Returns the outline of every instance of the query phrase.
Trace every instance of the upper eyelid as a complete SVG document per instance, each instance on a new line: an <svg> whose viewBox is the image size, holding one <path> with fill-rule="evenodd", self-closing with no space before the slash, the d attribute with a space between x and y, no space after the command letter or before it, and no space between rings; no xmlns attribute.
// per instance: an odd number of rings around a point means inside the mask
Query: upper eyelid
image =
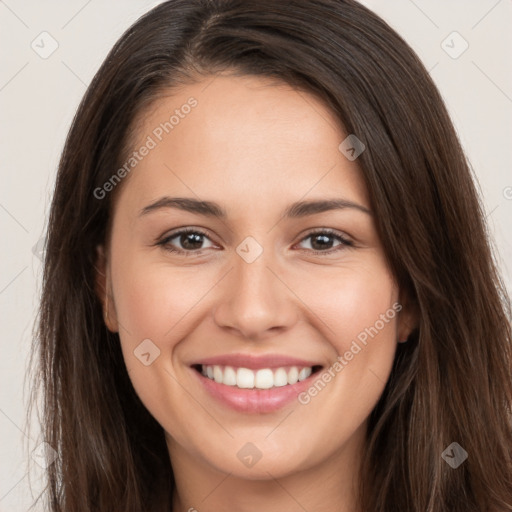
<svg viewBox="0 0 512 512"><path fill-rule="evenodd" d="M202 228L193 228L186 227L182 228L177 228L177 230L172 232L168 234L164 234L160 239L160 241L163 241L171 239L185 233L197 233L202 235L208 238L213 242L212 238L208 232L208 231Z"/></svg>

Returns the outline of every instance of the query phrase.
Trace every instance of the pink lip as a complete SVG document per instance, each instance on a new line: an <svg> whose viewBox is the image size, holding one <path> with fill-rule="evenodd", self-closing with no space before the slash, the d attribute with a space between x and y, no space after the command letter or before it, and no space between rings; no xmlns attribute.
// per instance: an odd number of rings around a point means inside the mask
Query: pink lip
<svg viewBox="0 0 512 512"><path fill-rule="evenodd" d="M254 389L240 389L234 386L229 386L215 382L215 381L205 377L195 370L193 370L197 377L208 393L225 405L239 412L256 414L269 413L276 411L296 400L298 395L309 387L312 383L312 378L317 378L319 374L315 373L303 381L298 381L296 384L264 390Z"/></svg>
<svg viewBox="0 0 512 512"><path fill-rule="evenodd" d="M241 367L255 370L265 368L276 368L290 366L296 366L300 368L306 367L321 366L321 363L309 361L276 354L271 354L259 356L247 355L239 353L237 354L229 354L212 357L198 361L192 365L200 365L211 366L215 365L222 366L232 366L237 368Z"/></svg>

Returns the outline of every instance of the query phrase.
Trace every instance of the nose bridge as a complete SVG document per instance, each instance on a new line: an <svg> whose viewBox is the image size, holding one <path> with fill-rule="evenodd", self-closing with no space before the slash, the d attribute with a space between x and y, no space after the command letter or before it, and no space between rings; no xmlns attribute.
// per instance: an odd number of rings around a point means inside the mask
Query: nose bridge
<svg viewBox="0 0 512 512"><path fill-rule="evenodd" d="M255 298L258 301L266 300L266 305L272 298L272 288L275 288L276 283L270 282L276 278L269 269L272 265L273 260L270 249L268 249L253 261L249 262L241 258L235 265L235 280L234 285L237 289L236 294L240 302Z"/></svg>
<svg viewBox="0 0 512 512"><path fill-rule="evenodd" d="M278 273L275 255L272 247L264 248L253 239L247 238L237 248L233 261L234 267L219 299L215 314L215 320L219 326L236 328L246 337L257 337L270 329L278 327L289 327L296 317L293 302L285 285L273 274Z"/></svg>
<svg viewBox="0 0 512 512"><path fill-rule="evenodd" d="M236 248L233 263L235 267L233 274L233 285L235 288L235 294L238 298L238 302L253 298L258 301L264 299L271 300L271 287L275 285L271 278L275 279L268 267L275 267L275 252L272 243L272 237L265 237L261 234L257 239L252 236L248 236L242 240Z"/></svg>
<svg viewBox="0 0 512 512"><path fill-rule="evenodd" d="M252 261L240 256L238 261L235 260L234 278L233 285L235 289L232 292L238 306L239 314L246 318L269 317L272 310L275 311L278 306L285 298L281 289L279 289L277 280L268 268L273 266L274 259L272 248L265 248L257 258ZM256 249L250 248L249 254Z"/></svg>

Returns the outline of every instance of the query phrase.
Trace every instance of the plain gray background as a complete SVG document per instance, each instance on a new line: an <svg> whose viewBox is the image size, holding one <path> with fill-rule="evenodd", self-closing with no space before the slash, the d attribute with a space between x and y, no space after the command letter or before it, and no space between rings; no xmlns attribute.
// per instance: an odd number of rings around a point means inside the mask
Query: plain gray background
<svg viewBox="0 0 512 512"><path fill-rule="evenodd" d="M24 387L25 372L40 289L42 270L38 243L43 233L59 156L74 112L87 86L107 53L124 30L142 14L160 2L140 0L38 1L0 0L0 46L3 51L0 73L1 151L0 224L1 228L0 307L1 314L0 397L0 512L26 511L32 502L27 463L34 449L37 455L41 441L37 424L28 431L24 421L28 389ZM508 289L512 291L512 154L512 69L510 65L512 42L512 0L366 0L362 2L380 15L404 37L420 56L443 95L453 120L479 181L491 232L496 241L497 255ZM30 475L33 492L37 495L42 486L40 467L34 462ZM51 55L44 55L52 46L59 45Z"/></svg>

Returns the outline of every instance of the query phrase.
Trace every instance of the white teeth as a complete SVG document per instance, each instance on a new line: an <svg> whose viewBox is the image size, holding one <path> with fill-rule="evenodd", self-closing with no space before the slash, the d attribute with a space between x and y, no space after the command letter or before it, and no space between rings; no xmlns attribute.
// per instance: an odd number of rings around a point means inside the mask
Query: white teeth
<svg viewBox="0 0 512 512"><path fill-rule="evenodd" d="M274 386L274 378L273 373L271 369L261 369L256 372L255 383L255 387L259 389L268 389Z"/></svg>
<svg viewBox="0 0 512 512"><path fill-rule="evenodd" d="M255 377L254 372L248 369L244 368L238 368L237 373L237 386L240 388L249 389L254 387L254 383Z"/></svg>
<svg viewBox="0 0 512 512"><path fill-rule="evenodd" d="M292 385L296 383L298 380L298 370L296 367L292 367L288 372L288 384Z"/></svg>
<svg viewBox="0 0 512 512"><path fill-rule="evenodd" d="M231 367L227 366L224 370L223 379L222 383L226 385L232 386L236 386L237 384L237 376L235 370Z"/></svg>
<svg viewBox="0 0 512 512"><path fill-rule="evenodd" d="M255 371L245 368L234 368L230 366L225 367L217 365L207 366L203 365L200 372L206 377L218 383L230 386L235 386L242 389L269 389L273 387L280 387L293 384L306 379L312 374L312 367L307 367L300 368L295 366L289 367L281 367L273 370L268 368L262 369Z"/></svg>
<svg viewBox="0 0 512 512"><path fill-rule="evenodd" d="M274 376L274 386L276 387L280 387L284 386L288 384L288 376L286 371L284 368L280 368L275 371Z"/></svg>
<svg viewBox="0 0 512 512"><path fill-rule="evenodd" d="M214 366L213 369L213 374L215 382L220 383L224 382L223 381L223 374L222 369L218 366Z"/></svg>
<svg viewBox="0 0 512 512"><path fill-rule="evenodd" d="M298 378L299 381L305 380L307 378L311 375L312 371L312 369L310 368L302 368L299 373Z"/></svg>

